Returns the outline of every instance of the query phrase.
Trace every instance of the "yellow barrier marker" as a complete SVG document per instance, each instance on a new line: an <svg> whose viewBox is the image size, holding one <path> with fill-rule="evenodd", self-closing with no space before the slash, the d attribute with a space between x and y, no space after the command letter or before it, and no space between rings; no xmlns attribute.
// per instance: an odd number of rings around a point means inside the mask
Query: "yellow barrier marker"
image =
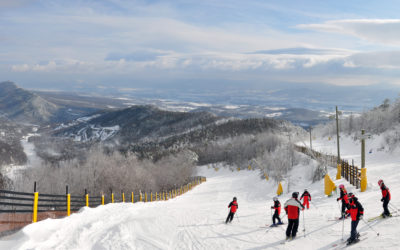
<svg viewBox="0 0 400 250"><path fill-rule="evenodd" d="M341 164L337 164L337 171L336 180L337 180L341 179Z"/></svg>
<svg viewBox="0 0 400 250"><path fill-rule="evenodd" d="M101 204L104 205L105 203L105 199L103 193L101 196Z"/></svg>
<svg viewBox="0 0 400 250"><path fill-rule="evenodd" d="M135 193L131 192L131 200L133 204L134 202L134 194Z"/></svg>
<svg viewBox="0 0 400 250"><path fill-rule="evenodd" d="M38 204L39 193L37 192L35 192L34 195L33 211L32 221L33 223L37 222Z"/></svg>
<svg viewBox="0 0 400 250"><path fill-rule="evenodd" d="M367 187L367 170L366 168L362 168L361 171L361 184L360 182L361 188L361 192L362 192L366 191Z"/></svg>
<svg viewBox="0 0 400 250"><path fill-rule="evenodd" d="M111 193L111 203L114 203L114 193Z"/></svg>
<svg viewBox="0 0 400 250"><path fill-rule="evenodd" d="M71 195L69 194L67 194L67 216L70 216L70 212L72 211L70 211L71 207L70 204L71 206Z"/></svg>
<svg viewBox="0 0 400 250"><path fill-rule="evenodd" d="M142 202L143 201L143 197L141 192L139 196L139 201Z"/></svg>
<svg viewBox="0 0 400 250"><path fill-rule="evenodd" d="M87 194L85 195L86 201L86 207L89 207L89 194Z"/></svg>
<svg viewBox="0 0 400 250"><path fill-rule="evenodd" d="M283 189L280 181L278 187L276 194L277 192L278 197L279 196L283 193Z"/></svg>
<svg viewBox="0 0 400 250"><path fill-rule="evenodd" d="M153 193L151 191L150 198L151 203L153 200Z"/></svg>
<svg viewBox="0 0 400 250"><path fill-rule="evenodd" d="M125 196L123 191L122 193L122 201L124 204L125 200Z"/></svg>

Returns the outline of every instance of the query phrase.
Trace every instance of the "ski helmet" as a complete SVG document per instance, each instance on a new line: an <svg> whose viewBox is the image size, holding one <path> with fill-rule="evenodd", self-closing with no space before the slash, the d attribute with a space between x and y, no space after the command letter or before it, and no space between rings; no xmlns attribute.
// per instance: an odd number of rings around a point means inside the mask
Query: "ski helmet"
<svg viewBox="0 0 400 250"><path fill-rule="evenodd" d="M342 185L341 183L339 186L340 189L343 189L344 187L343 183Z"/></svg>
<svg viewBox="0 0 400 250"><path fill-rule="evenodd" d="M348 196L350 199L355 197L356 196L352 193L348 193Z"/></svg>
<svg viewBox="0 0 400 250"><path fill-rule="evenodd" d="M273 201L277 201L279 199L277 197L273 197Z"/></svg>
<svg viewBox="0 0 400 250"><path fill-rule="evenodd" d="M236 201L238 199L235 197L233 197L233 200Z"/></svg>
<svg viewBox="0 0 400 250"><path fill-rule="evenodd" d="M381 178L378 182L378 184L380 187L383 183L383 180Z"/></svg>
<svg viewBox="0 0 400 250"><path fill-rule="evenodd" d="M300 193L297 192L293 192L292 195L293 198L298 198L298 194Z"/></svg>

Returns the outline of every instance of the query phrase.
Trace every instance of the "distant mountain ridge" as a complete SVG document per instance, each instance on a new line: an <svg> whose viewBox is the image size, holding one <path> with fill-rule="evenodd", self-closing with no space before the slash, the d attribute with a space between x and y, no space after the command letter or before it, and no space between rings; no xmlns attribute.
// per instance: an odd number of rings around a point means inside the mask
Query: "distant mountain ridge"
<svg viewBox="0 0 400 250"><path fill-rule="evenodd" d="M81 109L77 109L73 110L67 106L63 105L58 105L45 99L34 93L19 87L14 83L10 81L0 82L0 114L16 122L30 124L42 125L47 123L60 122L73 119L88 113Z"/></svg>

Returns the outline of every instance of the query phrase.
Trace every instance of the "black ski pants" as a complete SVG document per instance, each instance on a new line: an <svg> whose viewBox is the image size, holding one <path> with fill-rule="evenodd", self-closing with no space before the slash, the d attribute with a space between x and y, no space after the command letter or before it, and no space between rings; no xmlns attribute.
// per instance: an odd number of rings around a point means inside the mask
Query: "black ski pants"
<svg viewBox="0 0 400 250"><path fill-rule="evenodd" d="M384 200L383 203L384 215L390 215L390 213L388 209L389 200Z"/></svg>
<svg viewBox="0 0 400 250"><path fill-rule="evenodd" d="M272 218L273 222L273 224L275 224L275 220L277 219L279 224L280 222L281 224L280 216L279 218L278 210L275 210L275 212Z"/></svg>
<svg viewBox="0 0 400 250"><path fill-rule="evenodd" d="M356 239L357 235L357 227L359 223L359 220L354 220L356 221L352 221L351 224L351 233L350 240L352 241Z"/></svg>
<svg viewBox="0 0 400 250"><path fill-rule="evenodd" d="M299 224L299 219L288 219L288 226L286 232L286 236L289 237L291 236L293 238L296 236Z"/></svg>
<svg viewBox="0 0 400 250"><path fill-rule="evenodd" d="M235 213L231 212L228 214L227 220L226 218L226 223L231 222L233 219Z"/></svg>
<svg viewBox="0 0 400 250"><path fill-rule="evenodd" d="M346 213L345 210L346 212L347 205L345 201L343 199L342 201L342 212L341 217L344 218Z"/></svg>

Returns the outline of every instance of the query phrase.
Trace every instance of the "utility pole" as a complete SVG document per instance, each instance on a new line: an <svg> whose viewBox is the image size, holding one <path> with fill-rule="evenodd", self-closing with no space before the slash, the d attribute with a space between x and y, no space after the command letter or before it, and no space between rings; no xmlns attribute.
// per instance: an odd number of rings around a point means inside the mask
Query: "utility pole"
<svg viewBox="0 0 400 250"><path fill-rule="evenodd" d="M312 126L310 125L309 129L310 137L310 148L312 151L312 132L311 134L312 130Z"/></svg>
<svg viewBox="0 0 400 250"><path fill-rule="evenodd" d="M339 138L339 124L338 113L338 109L336 105L336 122L337 138L337 156L338 154L337 160L337 164L338 164L342 163L340 161L340 153Z"/></svg>
<svg viewBox="0 0 400 250"><path fill-rule="evenodd" d="M361 134L361 168L365 168L365 131L366 130L362 129Z"/></svg>
<svg viewBox="0 0 400 250"><path fill-rule="evenodd" d="M336 121L337 139L337 169L336 180L341 179L341 171L342 173L341 166L340 152L339 135L339 126L338 109L336 105Z"/></svg>

